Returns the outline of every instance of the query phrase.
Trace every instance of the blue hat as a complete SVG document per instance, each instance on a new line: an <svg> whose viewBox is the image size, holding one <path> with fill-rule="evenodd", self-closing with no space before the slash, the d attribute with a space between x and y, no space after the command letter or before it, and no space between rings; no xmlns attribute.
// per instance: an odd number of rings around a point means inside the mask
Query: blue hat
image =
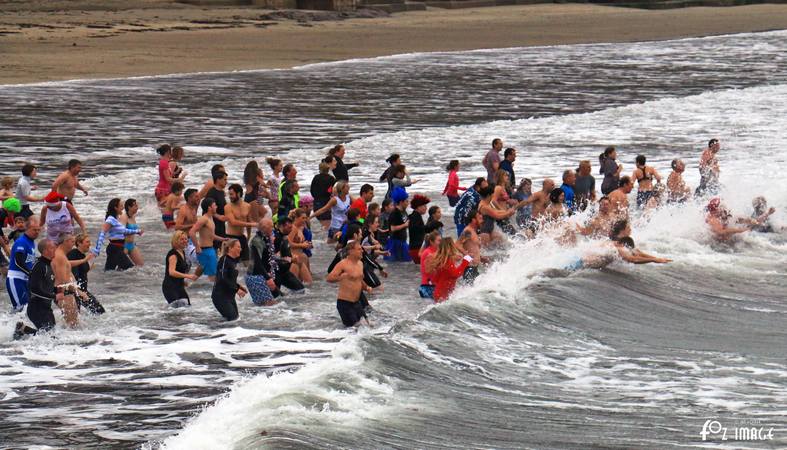
<svg viewBox="0 0 787 450"><path fill-rule="evenodd" d="M403 201L408 199L408 195L404 188L398 186L393 189L393 190L391 194L391 198L394 202L395 203L399 203Z"/></svg>

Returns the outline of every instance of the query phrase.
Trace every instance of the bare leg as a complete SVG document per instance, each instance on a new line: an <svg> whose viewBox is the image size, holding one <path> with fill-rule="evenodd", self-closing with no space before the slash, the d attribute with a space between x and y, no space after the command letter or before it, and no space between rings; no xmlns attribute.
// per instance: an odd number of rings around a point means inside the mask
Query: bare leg
<svg viewBox="0 0 787 450"><path fill-rule="evenodd" d="M130 257L135 266L142 267L144 264L144 258L143 258L141 253L138 248L134 248L129 254Z"/></svg>
<svg viewBox="0 0 787 450"><path fill-rule="evenodd" d="M75 299L73 295L66 295L58 304L58 305L63 313L66 323L69 327L74 328L78 325L78 311Z"/></svg>

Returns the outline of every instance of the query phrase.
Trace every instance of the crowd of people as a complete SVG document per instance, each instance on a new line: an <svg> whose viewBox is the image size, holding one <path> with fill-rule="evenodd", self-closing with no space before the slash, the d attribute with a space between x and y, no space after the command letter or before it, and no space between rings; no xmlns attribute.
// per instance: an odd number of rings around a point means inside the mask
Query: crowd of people
<svg viewBox="0 0 787 450"><path fill-rule="evenodd" d="M714 239L725 240L747 231L774 232L769 220L774 211L762 197L754 198L752 216L734 218L719 198L719 140L711 139L699 160L701 180L694 193L683 180L685 165L680 159L673 160L667 180L640 154L630 175L624 175L615 147L609 147L599 156L600 196L590 160L579 161L576 169L562 171L560 187L550 177L541 181L541 189L533 193L531 179L515 177L516 148L504 148L502 139L495 139L481 161L488 175L474 179L471 186L461 187L460 160L451 160L447 165L448 178L443 193L452 212L457 238L449 237L444 225L442 208L424 194L407 192L417 183L398 154L391 155L379 180L388 186L381 203L374 202L374 187L366 182L353 192L348 172L358 165L344 163L346 148L339 144L328 151L310 185L309 194L302 193L295 164L268 157L269 176L257 161L249 161L241 175L232 178L221 164L213 165L210 178L201 185L187 188L187 174L180 165L185 149L166 145L159 146L158 179L154 194L161 210L162 229L171 231L171 248L164 257L162 296L172 308L190 306L189 284L205 276L213 286L211 298L216 310L228 321L240 317L236 299L248 296L254 305L274 305L282 295L305 291L313 281L313 226L322 227L335 254L324 280L338 284L337 310L345 327L368 323L369 297L382 287L388 268L402 262L420 265L419 296L441 302L449 298L457 283L472 284L490 258L483 251L513 239L530 239L547 231L564 245L573 245L582 235L606 241L597 254L586 255L566 268L601 267L618 258L631 263L665 263L671 261L639 251L631 237L631 209L647 211L665 204L685 203L693 197L707 199L706 221ZM103 314L105 309L88 289L88 275L101 251L106 252L105 270L126 270L145 263L135 240L144 233L135 220L139 207L135 198L109 200L104 220L93 246L86 225L78 213L76 192L89 193L79 180L82 162L72 159L43 196L37 195L35 164L24 164L19 180L7 177L0 180L0 262L13 311L26 311L34 327L18 322L14 337L53 329L56 322L51 303L58 305L67 326L77 326L80 312ZM586 210L590 218L577 226L565 218ZM629 206L629 195L637 184L636 206Z"/></svg>

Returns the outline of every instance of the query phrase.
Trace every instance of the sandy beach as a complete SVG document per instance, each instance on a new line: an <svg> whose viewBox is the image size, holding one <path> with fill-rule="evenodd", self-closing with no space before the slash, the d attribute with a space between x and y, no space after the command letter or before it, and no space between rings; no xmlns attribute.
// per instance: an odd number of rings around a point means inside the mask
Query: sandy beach
<svg viewBox="0 0 787 450"><path fill-rule="evenodd" d="M134 2L0 2L0 85L60 80L291 67L311 63L413 52L445 51L557 44L654 40L706 35L781 29L787 27L787 5L758 5L722 8L694 8L654 11L581 4L557 4L448 10L434 9L368 18L337 19L336 14L305 14L297 20L279 17L268 10L249 8L203 8L157 0L138 0ZM117 3L125 9L113 9Z"/></svg>

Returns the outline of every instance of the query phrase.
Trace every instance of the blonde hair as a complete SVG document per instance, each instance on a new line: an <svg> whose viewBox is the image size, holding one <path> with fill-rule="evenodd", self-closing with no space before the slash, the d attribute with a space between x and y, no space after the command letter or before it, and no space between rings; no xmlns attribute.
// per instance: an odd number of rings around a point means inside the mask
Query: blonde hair
<svg viewBox="0 0 787 450"><path fill-rule="evenodd" d="M588 160L580 160L577 172L581 173L584 175L582 176L590 174L592 170L590 161Z"/></svg>
<svg viewBox="0 0 787 450"><path fill-rule="evenodd" d="M239 239L228 239L222 243L221 251L221 255L223 256L227 255L228 251L237 243L239 243Z"/></svg>
<svg viewBox="0 0 787 450"><path fill-rule="evenodd" d="M457 256L458 252L451 237L444 237L441 242L436 252L427 265L427 273L433 273L445 266L448 262L452 262L455 256Z"/></svg>
<svg viewBox="0 0 787 450"><path fill-rule="evenodd" d="M89 237L88 235L84 233L79 233L81 234L77 234L75 238L75 245L79 245L87 239L89 239Z"/></svg>
<svg viewBox="0 0 787 450"><path fill-rule="evenodd" d="M319 173L328 173L330 170L330 166L328 163L322 162L319 165Z"/></svg>
<svg viewBox="0 0 787 450"><path fill-rule="evenodd" d="M495 176L496 186L503 186L502 181L503 177L506 177L507 180L504 186L509 186L511 181L509 173L505 170L504 169L500 169L496 172Z"/></svg>
<svg viewBox="0 0 787 450"><path fill-rule="evenodd" d="M2 178L2 180L0 180L0 188L5 189L10 189L12 188L14 183L14 179L11 177L7 176Z"/></svg>
<svg viewBox="0 0 787 450"><path fill-rule="evenodd" d="M186 232L182 230L177 230L173 235L171 239L171 246L174 248L177 242L184 236L188 237L188 236Z"/></svg>
<svg viewBox="0 0 787 450"><path fill-rule="evenodd" d="M343 191L345 187L349 187L347 181L343 180L340 180L335 183L333 191L333 194L336 196L340 195L342 191Z"/></svg>

